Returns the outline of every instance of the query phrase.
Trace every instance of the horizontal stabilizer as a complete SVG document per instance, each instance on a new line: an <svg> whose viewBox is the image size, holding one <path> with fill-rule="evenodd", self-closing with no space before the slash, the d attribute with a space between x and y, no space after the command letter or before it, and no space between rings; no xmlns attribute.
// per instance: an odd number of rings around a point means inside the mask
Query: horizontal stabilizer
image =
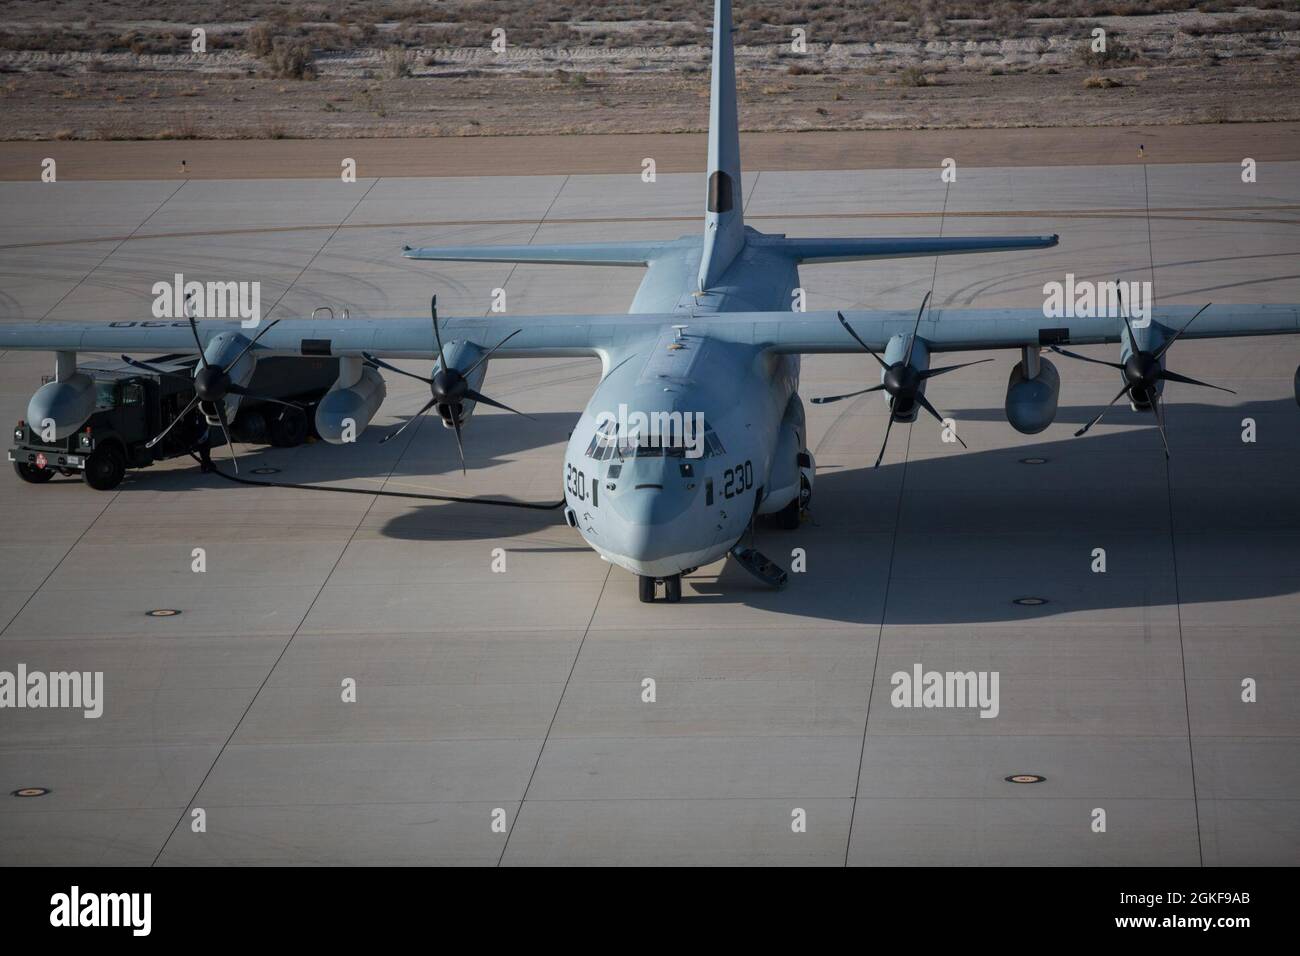
<svg viewBox="0 0 1300 956"><path fill-rule="evenodd" d="M835 238L786 239L783 244L796 261L802 263L823 263L862 260L916 257L1050 248L1058 244L1058 235L1045 236L967 237L941 238Z"/></svg>
<svg viewBox="0 0 1300 956"><path fill-rule="evenodd" d="M404 248L402 253L406 258L437 261L636 266L645 266L658 255L666 244L663 240L647 242L626 242L536 245L516 245Z"/></svg>

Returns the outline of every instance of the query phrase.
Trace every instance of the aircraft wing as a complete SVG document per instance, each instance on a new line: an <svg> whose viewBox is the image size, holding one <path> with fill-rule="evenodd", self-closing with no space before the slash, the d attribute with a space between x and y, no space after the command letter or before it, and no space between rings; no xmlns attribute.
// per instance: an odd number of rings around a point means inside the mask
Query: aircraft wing
<svg viewBox="0 0 1300 956"><path fill-rule="evenodd" d="M471 341L488 348L521 329L496 355L503 358L601 355L657 339L663 330L675 324L687 325L688 334L751 345L781 353L849 353L862 351L831 311L803 313L739 312L694 317L677 313L641 314L451 317L441 320L444 342ZM923 318L918 332L934 352L1020 348L1033 345L1084 345L1119 342L1123 323L1119 318L1046 318L1037 309L933 309ZM376 319L285 319L262 335L256 351L263 355L360 356L364 351L382 358L431 358L435 351L429 318ZM197 351L188 323L184 319L80 323L46 322L0 326L0 349L118 353L192 353ZM1300 333L1300 304L1280 305L1213 305L1201 314L1183 337L1188 339ZM892 335L911 333L916 321L913 311L844 311L855 332L874 349L882 351ZM1157 308L1155 322L1168 331L1182 328L1198 310L1194 305ZM218 333L241 332L250 338L257 329L242 330L238 321L199 320L199 336L205 347Z"/></svg>
<svg viewBox="0 0 1300 956"><path fill-rule="evenodd" d="M917 333L934 352L1018 348L1026 346L1080 345L1120 342L1123 320L1119 318L1045 318L1040 309L932 309L921 322ZM812 312L804 314L768 318L754 321L755 342L766 342L772 351L783 353L832 353L861 351L833 312ZM1187 339L1300 333L1300 304L1279 305L1213 305L1204 311L1182 337ZM916 325L915 311L844 311L844 316L858 336L879 352L895 334L909 334ZM1200 308L1193 305L1157 308L1153 322L1168 332L1183 328Z"/></svg>

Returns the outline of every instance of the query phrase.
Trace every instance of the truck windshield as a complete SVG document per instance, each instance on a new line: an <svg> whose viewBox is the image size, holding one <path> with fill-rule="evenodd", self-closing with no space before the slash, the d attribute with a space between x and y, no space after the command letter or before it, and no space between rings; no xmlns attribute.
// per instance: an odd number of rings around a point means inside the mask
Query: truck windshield
<svg viewBox="0 0 1300 956"><path fill-rule="evenodd" d="M109 409L117 406L117 393L118 383L114 381L101 381L96 383L96 409Z"/></svg>

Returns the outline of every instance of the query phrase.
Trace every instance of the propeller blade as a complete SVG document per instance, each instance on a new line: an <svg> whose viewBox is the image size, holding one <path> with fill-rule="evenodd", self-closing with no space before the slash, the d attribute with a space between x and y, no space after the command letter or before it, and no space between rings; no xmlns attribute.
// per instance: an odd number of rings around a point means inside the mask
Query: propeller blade
<svg viewBox="0 0 1300 956"><path fill-rule="evenodd" d="M246 387L232 383L227 390L228 393L240 396L262 402L275 404L284 406L288 408L300 409L304 406L300 404L260 395L248 391Z"/></svg>
<svg viewBox="0 0 1300 956"><path fill-rule="evenodd" d="M1187 323L1157 349L1153 357L1159 359L1172 345L1190 326L1212 303L1208 303L1197 311Z"/></svg>
<svg viewBox="0 0 1300 956"><path fill-rule="evenodd" d="M919 325L921 321L932 292L932 290L927 292L918 311L918 313L912 336L909 342L908 350L903 365L910 366Z"/></svg>
<svg viewBox="0 0 1300 956"><path fill-rule="evenodd" d="M523 329L518 329L505 337L494 347L486 353L466 371L461 376L467 380L477 368L484 363L498 350L512 338L520 333Z"/></svg>
<svg viewBox="0 0 1300 956"><path fill-rule="evenodd" d="M147 363L135 360L125 355L121 355L121 359L126 363L132 366L158 375L188 380L192 377L177 372L164 370L153 366Z"/></svg>
<svg viewBox="0 0 1300 956"><path fill-rule="evenodd" d="M442 342L441 342L436 303L437 295L433 295L431 302L431 312L434 335L438 351L438 355L441 369L447 369Z"/></svg>
<svg viewBox="0 0 1300 956"><path fill-rule="evenodd" d="M929 412L941 425L945 424L942 416L922 393L918 392L915 397L916 402ZM968 450L968 446L954 428L953 434L961 445Z"/></svg>
<svg viewBox="0 0 1300 956"><path fill-rule="evenodd" d="M395 430L389 433L380 440L379 444L384 444L400 435L409 426L432 407L436 403L436 399L431 399L404 423Z"/></svg>
<svg viewBox="0 0 1300 956"><path fill-rule="evenodd" d="M920 373L919 378L924 380L962 368L977 364L994 361L990 358L970 362L927 370Z"/></svg>
<svg viewBox="0 0 1300 956"><path fill-rule="evenodd" d="M883 458L887 445L894 418L891 410L888 418L886 430L880 451L873 467L878 469Z"/></svg>
<svg viewBox="0 0 1300 956"><path fill-rule="evenodd" d="M1170 451L1165 430L1163 411L1158 395L1153 388L1150 393L1150 404L1153 411L1157 426L1164 448L1166 458L1170 459Z"/></svg>
<svg viewBox="0 0 1300 956"><path fill-rule="evenodd" d="M889 366L883 361L877 353L873 350L859 337L855 331L843 316L842 312L837 312L837 317L846 330L860 346L874 358L883 369L888 370Z"/></svg>
<svg viewBox="0 0 1300 956"><path fill-rule="evenodd" d="M239 471L238 459L234 449L234 444L228 426L225 404L224 401L217 401L215 405L221 428L225 438L227 447L230 454L230 460L237 475Z"/></svg>
<svg viewBox="0 0 1300 956"><path fill-rule="evenodd" d="M886 387L882 384L851 393L826 397L815 397L809 400L814 404L827 404L869 393L882 390Z"/></svg>
<svg viewBox="0 0 1300 956"><path fill-rule="evenodd" d="M1112 406L1129 391L1127 383L1121 390L1107 405L1097 416L1080 429L1074 433L1076 437L1080 437L1088 431L1099 422L1106 412Z"/></svg>
<svg viewBox="0 0 1300 956"><path fill-rule="evenodd" d="M1136 352L1141 351L1129 319L1127 307L1124 301L1122 283L1117 286L1117 295L1121 308L1121 316L1130 338L1130 346Z"/></svg>
<svg viewBox="0 0 1300 956"><path fill-rule="evenodd" d="M189 414L199 402L199 398L196 395L190 402L166 427L163 431L156 436L145 443L145 448L152 448L162 441L166 436L178 423L187 418Z"/></svg>
<svg viewBox="0 0 1300 956"><path fill-rule="evenodd" d="M1167 370L1160 371L1159 377L1164 380L1211 388L1226 392L1230 394L1236 395L1236 392L1228 388L1201 381Z"/></svg>
<svg viewBox="0 0 1300 956"><path fill-rule="evenodd" d="M462 466L462 473L467 476L467 471L462 440L460 423L457 417L453 414L452 419L454 433Z"/></svg>
<svg viewBox="0 0 1300 956"><path fill-rule="evenodd" d="M1078 360L1095 364L1099 364L1122 370L1124 367L1122 363L1116 363L1090 357L1054 346L1050 346L1051 350L1058 354Z"/></svg>
<svg viewBox="0 0 1300 956"><path fill-rule="evenodd" d="M187 298L186 303L185 311L188 322L198 350L199 360L203 367L209 367L204 352L204 348L198 332L197 324L193 313L192 302L192 298Z"/></svg>
<svg viewBox="0 0 1300 956"><path fill-rule="evenodd" d="M465 399L489 405L524 417L530 420L535 421L533 417L490 398L472 389L468 389L465 393Z"/></svg>
<svg viewBox="0 0 1300 956"><path fill-rule="evenodd" d="M373 366L380 368L421 381L427 385L432 385L432 379L423 377L411 372L404 370L377 358L367 352L362 353L364 359Z"/></svg>
<svg viewBox="0 0 1300 956"><path fill-rule="evenodd" d="M236 357L233 361L229 362L226 366L227 369L233 369L237 364L256 344L265 333L278 324L281 320L277 319L265 325L258 332L246 345Z"/></svg>

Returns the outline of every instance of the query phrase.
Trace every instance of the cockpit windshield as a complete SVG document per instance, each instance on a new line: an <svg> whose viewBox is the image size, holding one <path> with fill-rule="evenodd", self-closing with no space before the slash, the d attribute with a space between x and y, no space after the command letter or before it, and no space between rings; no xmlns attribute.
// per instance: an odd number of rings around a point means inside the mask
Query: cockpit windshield
<svg viewBox="0 0 1300 956"><path fill-rule="evenodd" d="M705 424L702 435L689 429L661 436L641 433L634 429L622 433L618 421L608 420L598 426L586 452L586 456L598 461L614 459L621 461L638 458L675 458L696 459L725 455L725 448L710 425Z"/></svg>

